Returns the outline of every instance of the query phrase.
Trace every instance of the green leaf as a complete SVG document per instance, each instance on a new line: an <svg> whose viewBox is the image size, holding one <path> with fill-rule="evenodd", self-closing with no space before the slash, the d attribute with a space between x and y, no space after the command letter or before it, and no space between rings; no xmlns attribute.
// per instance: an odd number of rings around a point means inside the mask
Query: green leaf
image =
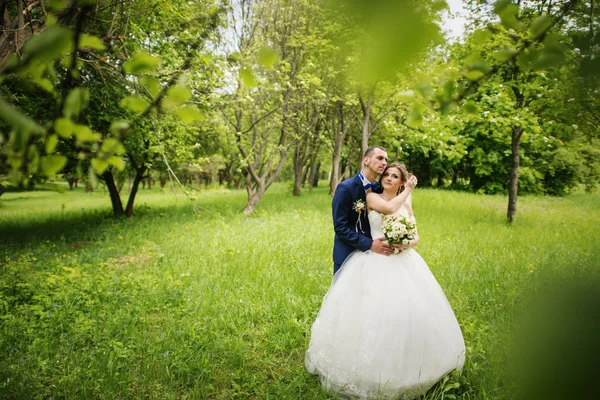
<svg viewBox="0 0 600 400"><path fill-rule="evenodd" d="M13 171L16 171L20 169L23 164L23 159L20 157L16 157L12 156L14 157L9 157L8 161Z"/></svg>
<svg viewBox="0 0 600 400"><path fill-rule="evenodd" d="M496 14L500 14L505 8L512 4L512 1L510 0L500 0L494 3L494 11Z"/></svg>
<svg viewBox="0 0 600 400"><path fill-rule="evenodd" d="M93 167L91 165L88 169L88 179L92 187L96 187L98 183L98 179Z"/></svg>
<svg viewBox="0 0 600 400"><path fill-rule="evenodd" d="M161 57L155 57L145 53L138 53L131 58L131 59L124 63L123 68L126 73L131 74L139 74L151 71L155 67L161 63Z"/></svg>
<svg viewBox="0 0 600 400"><path fill-rule="evenodd" d="M499 61L503 62L507 61L519 52L515 49L509 48L503 48L493 53L492 56Z"/></svg>
<svg viewBox="0 0 600 400"><path fill-rule="evenodd" d="M54 93L55 92L54 87L52 83L49 79L45 78L42 78L38 79L34 79L34 82L40 86L41 88L50 93Z"/></svg>
<svg viewBox="0 0 600 400"><path fill-rule="evenodd" d="M434 93L431 83L426 81L420 81L416 86L416 90L423 96L427 98L429 97L433 97Z"/></svg>
<svg viewBox="0 0 600 400"><path fill-rule="evenodd" d="M54 60L73 49L73 33L70 29L60 26L54 26L38 34L32 35L22 47L23 60L34 60L41 62Z"/></svg>
<svg viewBox="0 0 600 400"><path fill-rule="evenodd" d="M41 171L43 175L48 176L52 176L59 172L59 171L63 169L67 162L67 157L60 155L49 155L51 156L41 157Z"/></svg>
<svg viewBox="0 0 600 400"><path fill-rule="evenodd" d="M462 107L465 112L470 114L474 114L478 113L478 110L477 105L474 101L470 100L469 100Z"/></svg>
<svg viewBox="0 0 600 400"><path fill-rule="evenodd" d="M440 111L443 116L448 115L452 112L455 107L455 102L451 101L447 101L449 102L442 103L441 108L440 106Z"/></svg>
<svg viewBox="0 0 600 400"><path fill-rule="evenodd" d="M48 13L46 16L45 25L48 27L52 27L57 25L58 24L58 20L54 14Z"/></svg>
<svg viewBox="0 0 600 400"><path fill-rule="evenodd" d="M160 93L162 89L162 87L159 81L155 78L151 76L145 76L140 79L140 83L145 87L153 98L157 98Z"/></svg>
<svg viewBox="0 0 600 400"><path fill-rule="evenodd" d="M525 28L524 24L518 20L519 6L515 4L510 4L502 9L498 14L501 20L502 25L508 29L512 29L518 32L524 30Z"/></svg>
<svg viewBox="0 0 600 400"><path fill-rule="evenodd" d="M115 167L120 171L123 171L125 168L125 162L122 157L116 156L112 156L107 159L109 164L114 166Z"/></svg>
<svg viewBox="0 0 600 400"><path fill-rule="evenodd" d="M63 115L67 118L72 119L76 117L86 108L89 101L89 91L85 88L78 87L72 90L67 96L63 109Z"/></svg>
<svg viewBox="0 0 600 400"><path fill-rule="evenodd" d="M45 144L46 152L46 153L50 154L54 152L54 148L55 149L58 142L58 135L54 134L50 135L47 135Z"/></svg>
<svg viewBox="0 0 600 400"><path fill-rule="evenodd" d="M40 133L45 130L39 125L19 110L15 108L11 105L0 98L0 118L4 119L13 129L21 132L34 133Z"/></svg>
<svg viewBox="0 0 600 400"><path fill-rule="evenodd" d="M4 65L7 68L14 68L18 66L19 64L19 58L17 54L11 52L6 59L6 61Z"/></svg>
<svg viewBox="0 0 600 400"><path fill-rule="evenodd" d="M91 164L97 174L101 175L109 166L109 162L106 160L98 158L94 158L91 160Z"/></svg>
<svg viewBox="0 0 600 400"><path fill-rule="evenodd" d="M547 35L543 42L544 47L537 51L531 53L531 63L533 67L538 70L554 67L560 65L564 60L564 49L560 42L560 36L555 33Z"/></svg>
<svg viewBox="0 0 600 400"><path fill-rule="evenodd" d="M187 101L191 99L192 95L191 91L185 87L181 85L177 85L170 87L167 91L166 97L163 104L167 108L172 108L181 105Z"/></svg>
<svg viewBox="0 0 600 400"><path fill-rule="evenodd" d="M110 132L117 135L121 135L126 132L129 128L130 127L129 122L121 120L117 120L112 122L109 129Z"/></svg>
<svg viewBox="0 0 600 400"><path fill-rule="evenodd" d="M240 53L238 52L233 52L227 56L227 60L231 63L232 63L236 64L241 62L243 59Z"/></svg>
<svg viewBox="0 0 600 400"><path fill-rule="evenodd" d="M473 34L473 43L478 46L481 45L487 41L492 37L492 33L490 30L483 28L485 29L480 29L476 30Z"/></svg>
<svg viewBox="0 0 600 400"><path fill-rule="evenodd" d="M252 87L256 85L256 79L254 75L250 69L248 68L243 68L240 73L240 77L243 84L248 87Z"/></svg>
<svg viewBox="0 0 600 400"><path fill-rule="evenodd" d="M561 64L564 60L564 55L562 51L556 49L548 48L544 48L537 53L537 57L533 59L532 63L535 70L541 70L550 68L555 67Z"/></svg>
<svg viewBox="0 0 600 400"><path fill-rule="evenodd" d="M38 170L38 166L40 159L40 154L38 148L33 144L31 144L28 149L28 153L29 165L28 164L29 171L36 171Z"/></svg>
<svg viewBox="0 0 600 400"><path fill-rule="evenodd" d="M469 70L477 70L482 72L485 74L491 72L491 67L487 64L485 60L477 54L470 55L465 61L465 67Z"/></svg>
<svg viewBox="0 0 600 400"><path fill-rule="evenodd" d="M473 70L465 73L466 78L472 81L476 81L480 79L484 76L484 73L481 71L477 70Z"/></svg>
<svg viewBox="0 0 600 400"><path fill-rule="evenodd" d="M190 106L184 106L177 109L176 113L185 123L190 124L196 121L200 121L204 120L204 116L196 106Z"/></svg>
<svg viewBox="0 0 600 400"><path fill-rule="evenodd" d="M79 47L82 48L88 48L100 50L104 50L107 48L106 47L102 40L96 36L86 34L82 34L80 38Z"/></svg>
<svg viewBox="0 0 600 400"><path fill-rule="evenodd" d="M101 138L101 134L95 133L86 125L74 124L73 127L73 132L75 136L79 142L92 141L97 141Z"/></svg>
<svg viewBox="0 0 600 400"><path fill-rule="evenodd" d="M398 100L404 102L410 102L414 100L415 99L415 95L414 91L410 90L408 91L404 91L397 94Z"/></svg>
<svg viewBox="0 0 600 400"><path fill-rule="evenodd" d="M533 20L530 25L530 30L532 38L537 38L548 30L552 26L552 21L549 15L545 14L538 17Z"/></svg>
<svg viewBox="0 0 600 400"><path fill-rule="evenodd" d="M45 130L22 112L0 98L0 118L10 125L14 131L15 139L14 137L13 147L16 152L24 151L26 147L31 133L41 133Z"/></svg>
<svg viewBox="0 0 600 400"><path fill-rule="evenodd" d="M127 96L120 101L119 104L121 107L126 108L138 113L141 113L145 111L149 105L146 101L138 96Z"/></svg>
<svg viewBox="0 0 600 400"><path fill-rule="evenodd" d="M527 68L532 67L533 62L538 58L539 54L539 50L531 47L526 49L518 55L517 59L518 65L522 68Z"/></svg>
<svg viewBox="0 0 600 400"><path fill-rule="evenodd" d="M60 118L55 121L54 126L54 130L62 137L66 139L69 139L72 135L74 126L70 119L64 118Z"/></svg>
<svg viewBox="0 0 600 400"><path fill-rule="evenodd" d="M417 105L416 105L414 106L413 106L409 115L407 119L406 124L410 127L417 127L421 125L423 121L423 117Z"/></svg>
<svg viewBox="0 0 600 400"><path fill-rule="evenodd" d="M272 69L277 61L278 59L278 54L271 47L265 46L260 49L258 53L258 62L262 65L267 69Z"/></svg>
<svg viewBox="0 0 600 400"><path fill-rule="evenodd" d="M67 7L67 0L48 0L47 3L46 7L51 11L56 12L62 11L63 9Z"/></svg>
<svg viewBox="0 0 600 400"><path fill-rule="evenodd" d="M123 154L125 153L125 149L122 143L118 140L114 138L106 138L103 142L101 146L101 151L111 154Z"/></svg>
<svg viewBox="0 0 600 400"><path fill-rule="evenodd" d="M449 80L443 84L443 89L441 98L447 101L453 98L455 90L456 90L456 82L453 80Z"/></svg>

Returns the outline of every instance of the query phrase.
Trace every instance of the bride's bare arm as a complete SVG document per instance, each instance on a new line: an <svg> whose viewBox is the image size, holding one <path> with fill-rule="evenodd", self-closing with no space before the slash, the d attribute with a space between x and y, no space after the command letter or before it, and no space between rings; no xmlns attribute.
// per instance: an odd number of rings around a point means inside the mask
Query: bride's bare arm
<svg viewBox="0 0 600 400"><path fill-rule="evenodd" d="M395 249L397 245L398 246L400 250L408 249L416 246L419 242L420 238L418 232L418 228L417 226L416 231L416 232L412 241L411 239L408 244L401 244L395 245ZM408 211L410 216L414 217L413 211L411 205L407 204Z"/></svg>
<svg viewBox="0 0 600 400"><path fill-rule="evenodd" d="M417 179L415 176L411 176L405 184L405 190L389 201L386 201L375 193L371 193L367 194L367 202L369 209L377 211L385 215L392 214L400 209L400 208L406 201L412 191L417 184Z"/></svg>

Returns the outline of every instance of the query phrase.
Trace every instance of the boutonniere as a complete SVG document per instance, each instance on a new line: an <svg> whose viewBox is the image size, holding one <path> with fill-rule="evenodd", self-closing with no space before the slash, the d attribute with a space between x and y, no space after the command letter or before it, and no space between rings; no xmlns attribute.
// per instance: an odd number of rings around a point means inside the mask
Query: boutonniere
<svg viewBox="0 0 600 400"><path fill-rule="evenodd" d="M353 209L359 214L361 214L366 208L366 204L364 200L360 199L356 201L355 201L353 205Z"/></svg>
<svg viewBox="0 0 600 400"><path fill-rule="evenodd" d="M359 218L357 220L355 227L356 233L360 228L360 231L364 233L363 228L362 230L362 225L360 215L361 217L362 212L366 210L366 204L364 200L360 199L356 201L355 201L353 205L353 209L359 214Z"/></svg>

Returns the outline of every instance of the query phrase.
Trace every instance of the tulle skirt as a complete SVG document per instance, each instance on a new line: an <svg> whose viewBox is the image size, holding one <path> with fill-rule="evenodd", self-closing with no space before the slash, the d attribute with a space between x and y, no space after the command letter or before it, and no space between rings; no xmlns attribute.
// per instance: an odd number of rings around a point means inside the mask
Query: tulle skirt
<svg viewBox="0 0 600 400"><path fill-rule="evenodd" d="M328 391L355 398L413 399L423 394L452 369L461 369L464 363L465 347L461 330L444 293L420 255L411 249L396 255L387 257L371 252L356 252L352 254L335 276L332 285L324 298L318 315L312 327L310 344L305 357L306 368L310 373L320 375L322 384Z"/></svg>

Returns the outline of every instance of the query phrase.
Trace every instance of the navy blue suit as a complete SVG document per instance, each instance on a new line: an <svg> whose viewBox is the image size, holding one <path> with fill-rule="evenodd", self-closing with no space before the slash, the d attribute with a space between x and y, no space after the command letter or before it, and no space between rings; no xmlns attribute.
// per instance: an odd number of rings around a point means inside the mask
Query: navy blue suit
<svg viewBox="0 0 600 400"><path fill-rule="evenodd" d="M342 182L337 186L332 203L332 212L335 235L333 251L334 275L348 256L355 250L366 251L370 249L372 245L372 241L366 206L360 215L354 209L353 205L358 200L362 200L366 203L366 195L361 178L357 175ZM356 223L360 217L360 224Z"/></svg>

